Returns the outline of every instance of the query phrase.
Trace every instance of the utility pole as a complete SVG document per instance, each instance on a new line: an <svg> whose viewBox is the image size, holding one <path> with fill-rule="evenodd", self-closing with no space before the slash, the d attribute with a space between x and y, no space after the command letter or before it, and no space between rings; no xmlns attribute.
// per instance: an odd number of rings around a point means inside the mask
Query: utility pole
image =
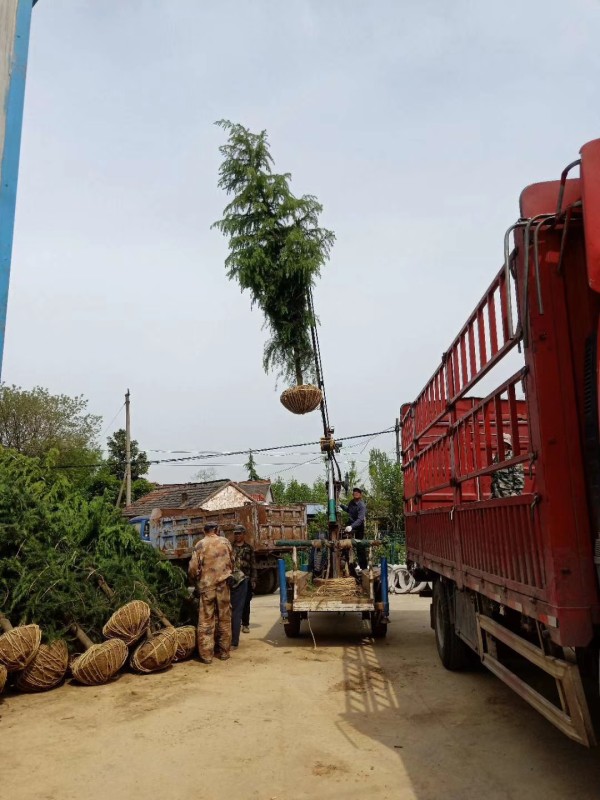
<svg viewBox="0 0 600 800"><path fill-rule="evenodd" d="M125 397L126 419L126 490L126 506L130 505L132 500L131 493L131 440L130 417L130 393L128 388Z"/></svg>
<svg viewBox="0 0 600 800"><path fill-rule="evenodd" d="M0 373L2 365L14 226L25 85L32 8L38 0L0 0Z"/></svg>
<svg viewBox="0 0 600 800"><path fill-rule="evenodd" d="M399 418L396 418L395 424L396 446L396 461L397 465L401 465L401 457L400 434L400 423Z"/></svg>

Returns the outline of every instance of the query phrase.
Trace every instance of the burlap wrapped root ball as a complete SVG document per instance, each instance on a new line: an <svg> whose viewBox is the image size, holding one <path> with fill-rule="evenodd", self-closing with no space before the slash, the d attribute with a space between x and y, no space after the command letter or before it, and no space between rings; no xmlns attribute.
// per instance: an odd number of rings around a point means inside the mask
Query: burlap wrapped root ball
<svg viewBox="0 0 600 800"><path fill-rule="evenodd" d="M13 628L0 636L0 664L4 665L9 672L23 670L34 658L40 646L42 633L38 625L30 624Z"/></svg>
<svg viewBox="0 0 600 800"><path fill-rule="evenodd" d="M130 664L133 669L141 673L149 673L164 669L172 663L177 652L178 640L176 629L171 627L162 629L156 634L139 645L131 656Z"/></svg>
<svg viewBox="0 0 600 800"><path fill-rule="evenodd" d="M5 666L0 664L0 693L3 691L7 681L8 676L8 672Z"/></svg>
<svg viewBox="0 0 600 800"><path fill-rule="evenodd" d="M90 686L102 685L112 679L126 662L128 655L128 648L121 639L110 639L100 644L95 644L71 662L71 672L73 677L77 682Z"/></svg>
<svg viewBox="0 0 600 800"><path fill-rule="evenodd" d="M149 624L151 610L148 604L143 601L138 600L134 600L119 608L110 618L103 627L103 635L109 639L115 638L120 639L128 646L134 643L143 635Z"/></svg>
<svg viewBox="0 0 600 800"><path fill-rule="evenodd" d="M308 384L287 388L280 396L280 401L286 409L295 414L301 415L312 412L318 408L321 403L323 395L320 389L316 386Z"/></svg>
<svg viewBox="0 0 600 800"><path fill-rule="evenodd" d="M37 653L26 669L18 674L15 685L18 690L25 692L39 692L49 690L59 685L65 676L69 663L69 655L67 645L64 640L57 640L47 645L41 644Z"/></svg>
<svg viewBox="0 0 600 800"><path fill-rule="evenodd" d="M194 654L196 647L196 628L193 626L182 626L175 629L177 636L177 650L174 658L174 662L180 662L190 657Z"/></svg>

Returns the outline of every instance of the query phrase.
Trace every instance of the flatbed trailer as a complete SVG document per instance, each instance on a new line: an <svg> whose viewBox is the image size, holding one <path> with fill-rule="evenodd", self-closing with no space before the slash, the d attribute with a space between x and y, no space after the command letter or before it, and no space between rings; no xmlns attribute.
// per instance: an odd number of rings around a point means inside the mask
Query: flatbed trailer
<svg viewBox="0 0 600 800"><path fill-rule="evenodd" d="M348 584L353 584L351 596L336 596L328 592L328 579L317 579L319 595L312 593L312 577L310 572L298 569L297 550L301 547L309 548L314 546L312 541L292 547L292 569L287 571L284 558L278 560L280 596L280 609L286 636L293 639L299 635L302 620L308 619L310 614L321 613L337 614L344 613L360 613L365 620L369 620L373 638L384 638L387 633L389 610L388 574L387 559L383 557L377 567L372 565L370 555L368 567L362 571L358 578L347 577ZM356 546L366 546L364 541L341 540ZM327 542L329 546L334 550L341 542ZM339 579L329 579L329 585L334 586Z"/></svg>
<svg viewBox="0 0 600 800"><path fill-rule="evenodd" d="M600 442L598 421L600 316L600 139L581 148L581 158L567 166L558 180L528 186L521 194L519 220L506 231L504 242L505 261L416 400L401 407L401 421L408 564L416 578L434 581L432 624L441 661L449 669L461 669L475 657L568 736L585 745L596 743L590 708L600 698L598 665L600 650ZM469 394L484 377L489 381L520 351L523 365L508 378L502 376L483 398ZM506 496L491 491L494 473L507 474L523 470L524 488ZM570 177L579 165L579 177Z"/></svg>

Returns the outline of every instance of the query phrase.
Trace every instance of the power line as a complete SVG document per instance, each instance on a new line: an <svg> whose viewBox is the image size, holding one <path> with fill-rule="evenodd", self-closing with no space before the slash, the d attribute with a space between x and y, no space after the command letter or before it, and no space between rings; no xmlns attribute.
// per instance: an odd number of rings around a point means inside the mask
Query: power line
<svg viewBox="0 0 600 800"><path fill-rule="evenodd" d="M185 456L177 458L148 460L150 465L167 464L188 463L194 461L243 455L247 455L249 448L244 448L243 450L214 452L208 453L202 456L195 455ZM278 450L291 450L297 448L320 445L320 440L307 442L259 448L251 448L253 453L266 453ZM374 438L381 435L394 432L394 426L380 431L336 438L336 442L352 441L367 438ZM103 466L102 462L101 464L77 465L57 465L55 469L96 468Z"/></svg>

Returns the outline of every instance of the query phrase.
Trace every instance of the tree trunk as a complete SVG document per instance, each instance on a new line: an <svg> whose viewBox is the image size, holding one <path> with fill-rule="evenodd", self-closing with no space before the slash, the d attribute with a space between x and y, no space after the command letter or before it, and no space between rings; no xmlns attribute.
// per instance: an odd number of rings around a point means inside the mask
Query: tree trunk
<svg viewBox="0 0 600 800"><path fill-rule="evenodd" d="M71 627L71 631L86 650L90 649L94 643L80 627L76 622Z"/></svg>
<svg viewBox="0 0 600 800"><path fill-rule="evenodd" d="M303 385L303 376L301 362L299 355L296 352L294 355L294 359L296 378L296 382L298 386Z"/></svg>
<svg viewBox="0 0 600 800"><path fill-rule="evenodd" d="M5 616L0 614L0 628L3 632L7 632L13 629L13 627L9 620Z"/></svg>

